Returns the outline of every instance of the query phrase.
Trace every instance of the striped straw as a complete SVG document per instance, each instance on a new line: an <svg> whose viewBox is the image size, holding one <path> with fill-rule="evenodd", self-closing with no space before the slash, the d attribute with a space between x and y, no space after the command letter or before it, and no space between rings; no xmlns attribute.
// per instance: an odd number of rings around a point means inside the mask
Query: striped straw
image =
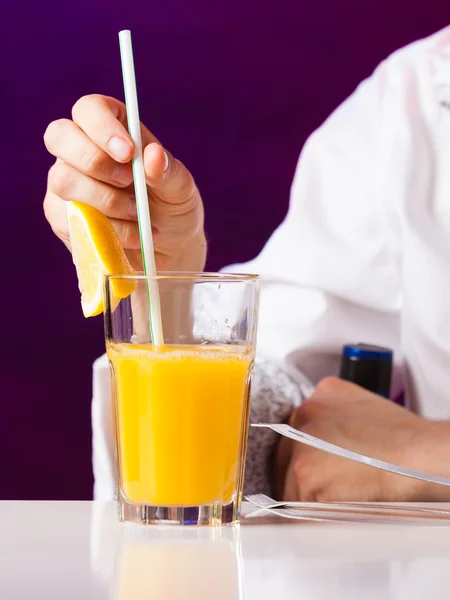
<svg viewBox="0 0 450 600"><path fill-rule="evenodd" d="M131 37L131 31L124 30L119 33L119 39L124 87L129 133L135 147L135 153L132 161L138 220L143 262L144 274L148 277L147 284L149 307L150 326L152 341L155 346L160 346L164 344L158 283L156 278L156 270L151 222L144 165L136 82Z"/></svg>

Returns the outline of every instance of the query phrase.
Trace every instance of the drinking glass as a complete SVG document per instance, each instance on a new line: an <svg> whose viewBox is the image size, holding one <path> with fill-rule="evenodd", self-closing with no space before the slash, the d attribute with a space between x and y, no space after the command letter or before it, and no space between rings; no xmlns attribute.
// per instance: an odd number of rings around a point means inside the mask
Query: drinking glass
<svg viewBox="0 0 450 600"><path fill-rule="evenodd" d="M238 523L240 517L249 417L250 382L255 352L259 298L259 280L258 276L217 273L169 273L155 276L107 276L105 281L105 320L106 348L110 366L115 426L118 512L120 520L148 524L193 524L216 525ZM159 300L164 344L156 345L152 339L150 313ZM119 299L120 291L127 290L128 296Z"/></svg>

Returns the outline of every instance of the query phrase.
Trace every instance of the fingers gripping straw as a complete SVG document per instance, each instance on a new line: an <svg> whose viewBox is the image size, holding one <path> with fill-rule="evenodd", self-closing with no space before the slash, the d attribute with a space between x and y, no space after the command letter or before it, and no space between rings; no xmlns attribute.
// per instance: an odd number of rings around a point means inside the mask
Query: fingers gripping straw
<svg viewBox="0 0 450 600"><path fill-rule="evenodd" d="M142 251L144 274L150 277L156 277L156 269L148 197L144 166L136 83L130 30L124 30L119 33L119 40L129 133L136 148L132 162L140 238ZM164 342L162 326L159 291L157 279L147 279L150 319L150 326L152 339L154 346L162 346Z"/></svg>

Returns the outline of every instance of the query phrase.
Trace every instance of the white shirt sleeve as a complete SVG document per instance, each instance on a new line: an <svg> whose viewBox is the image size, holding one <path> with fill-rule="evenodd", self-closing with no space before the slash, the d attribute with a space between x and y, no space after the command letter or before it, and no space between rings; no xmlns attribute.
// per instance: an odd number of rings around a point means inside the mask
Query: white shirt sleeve
<svg viewBox="0 0 450 600"><path fill-rule="evenodd" d="M116 477L113 407L111 397L110 374L107 356L103 356L96 360L93 366L93 394L91 414L92 424L93 462L94 484L94 500L108 501L115 499L116 485Z"/></svg>
<svg viewBox="0 0 450 600"><path fill-rule="evenodd" d="M391 116L390 107L395 96L405 96L404 78L396 78L402 62L391 58L380 66L371 78L364 82L308 140L301 154L293 183L289 209L285 220L273 234L258 257L247 264L234 265L226 270L258 273L263 277L258 344L258 361L267 365L271 364L296 381L303 395L308 395L317 381L324 376L337 373L341 346L348 342L364 342L393 347L399 363L399 312L401 304L401 285L399 273L399 249L391 228L393 206L383 179L383 167L391 137L407 126L408 116L401 123ZM113 499L115 490L112 413L107 359L103 357L94 364L94 392L92 408L93 430L93 457L96 499ZM252 390L252 415L267 414L267 400L273 395ZM285 415L286 407L298 403L301 393L293 392L274 414ZM400 393L402 381L394 376L393 394ZM263 462L271 451L267 448L261 455ZM261 412L255 405L261 401ZM262 442L255 438L255 446Z"/></svg>

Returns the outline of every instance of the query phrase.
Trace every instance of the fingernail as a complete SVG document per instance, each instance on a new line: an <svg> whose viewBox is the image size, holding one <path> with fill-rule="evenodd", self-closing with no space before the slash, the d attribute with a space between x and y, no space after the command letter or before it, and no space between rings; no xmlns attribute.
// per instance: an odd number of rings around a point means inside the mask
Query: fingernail
<svg viewBox="0 0 450 600"><path fill-rule="evenodd" d="M118 160L123 161L127 160L130 156L131 151L131 147L130 143L126 140L120 137L114 136L109 141L108 146L110 151L114 158Z"/></svg>
<svg viewBox="0 0 450 600"><path fill-rule="evenodd" d="M164 160L165 158L164 168L163 172L165 173L168 169L169 165L169 158L167 152L164 151Z"/></svg>
<svg viewBox="0 0 450 600"><path fill-rule="evenodd" d="M126 186L130 185L133 179L132 171L129 166L122 165L118 165L113 169L112 177L113 183Z"/></svg>

